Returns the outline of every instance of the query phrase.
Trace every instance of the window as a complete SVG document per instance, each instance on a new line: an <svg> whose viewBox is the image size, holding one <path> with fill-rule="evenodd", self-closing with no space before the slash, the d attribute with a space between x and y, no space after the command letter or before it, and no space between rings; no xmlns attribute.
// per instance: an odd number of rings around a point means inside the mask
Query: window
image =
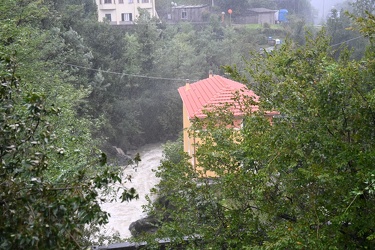
<svg viewBox="0 0 375 250"><path fill-rule="evenodd" d="M121 16L121 20L124 21L132 21L132 13L122 13Z"/></svg>
<svg viewBox="0 0 375 250"><path fill-rule="evenodd" d="M187 14L186 10L183 10L181 13L181 19L187 19Z"/></svg>
<svg viewBox="0 0 375 250"><path fill-rule="evenodd" d="M142 0L142 3L149 3L149 0Z"/></svg>
<svg viewBox="0 0 375 250"><path fill-rule="evenodd" d="M123 4L124 2L124 0L119 0L119 4Z"/></svg>
<svg viewBox="0 0 375 250"><path fill-rule="evenodd" d="M104 3L107 4L111 4L112 2L112 0L104 0Z"/></svg>
<svg viewBox="0 0 375 250"><path fill-rule="evenodd" d="M128 0L128 3L131 4L133 3L133 0Z"/></svg>
<svg viewBox="0 0 375 250"><path fill-rule="evenodd" d="M109 20L107 21L112 21L111 18L111 14L105 14L105 19Z"/></svg>

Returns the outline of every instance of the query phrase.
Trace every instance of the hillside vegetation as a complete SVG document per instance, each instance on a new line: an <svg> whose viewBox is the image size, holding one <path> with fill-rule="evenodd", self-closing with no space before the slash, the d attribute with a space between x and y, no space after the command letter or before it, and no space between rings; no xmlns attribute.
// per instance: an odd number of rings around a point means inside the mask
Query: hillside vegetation
<svg viewBox="0 0 375 250"><path fill-rule="evenodd" d="M358 26L354 26L353 20L344 15L332 17L319 35L310 27L303 10L308 10L308 1L300 1L299 8L291 9L290 22L282 26L235 26L222 23L214 10L207 24L193 25L189 23L170 25L150 17L144 11L134 26L112 26L108 23L98 22L96 4L91 0L6 0L0 2L0 77L1 81L0 182L0 249L77 249L89 246L97 226L107 222L108 215L99 208L113 182L121 182L121 168L107 162L111 160L114 146L126 151L151 142L160 142L177 139L182 129L182 105L176 89L188 81L193 82L207 77L209 71L243 81L267 100L264 107L280 110L286 114L287 119L280 122L280 126L269 127L259 118L259 124L248 129L242 145L227 144L228 148L207 148L207 154L212 156L214 151L233 153L228 159L208 159L210 163L235 159L252 167L263 168L266 173L257 179L247 178L245 173L240 179L237 172L227 176L222 196L213 202L204 194L192 197L210 213L201 215L210 222L194 221L185 228L203 230L214 227L216 231L196 232L204 236L221 239L236 239L233 246L245 239L249 243L269 242L270 246L289 247L296 234L304 247L311 238L316 245L320 236L335 239L334 243L345 242L347 249L359 244L370 245L374 239L372 226L366 226L363 222L372 220L373 208L372 151L373 127L372 48L365 50L373 35L372 17L358 7ZM258 6L256 1L215 1L218 6L236 3L233 7L234 13L244 6L278 8L290 1L263 1L270 5ZM162 163L172 169L160 174L168 183L170 176L182 182L193 173L173 172L190 166L184 162ZM246 215L246 223L252 223L248 235L243 233L244 225L235 213L251 211L251 205L266 212ZM267 54L259 48L267 48L269 36L282 39L284 46L279 46L276 53ZM277 175L277 171L288 174L279 181L290 185L269 186L266 177ZM121 189L118 196L125 201L136 197L134 189ZM170 236L182 236L193 232L170 227ZM255 204L263 194L269 203ZM297 228L289 235L281 234L286 228ZM180 183L170 182L183 191L187 188ZM255 195L250 187L264 187ZM242 187L248 187L250 193L240 193ZM349 54L342 44L347 45L354 52ZM230 203L230 210L217 210ZM211 213L220 211L220 221ZM313 237L306 224L315 230ZM325 227L328 221L335 226ZM269 210L279 205L280 210ZM295 120L307 123L294 124ZM289 136L282 131L292 131ZM327 200L327 206L322 205L323 200ZM271 233L265 228L275 228ZM334 227L333 233L325 234ZM286 239L281 244L277 239ZM251 201L244 198L251 195ZM281 215L290 216L286 220ZM259 233L255 239L253 232Z"/></svg>
<svg viewBox="0 0 375 250"><path fill-rule="evenodd" d="M253 112L253 99L237 103L245 114L241 130L233 130L233 115L230 111L232 107L218 107L207 112L207 118L194 120L188 134L200 139L195 154L194 167L186 153L182 152L182 143L178 141L165 147L166 157L156 174L162 179L154 192L160 198L155 202L149 204L148 211L153 223L157 228L156 233L138 232L138 239L154 246L155 239L171 239L172 248L183 247L187 249L372 249L375 243L374 209L375 201L375 147L374 143L375 129L374 45L375 17L368 13L365 18L352 16L352 25L356 24L362 36L346 40L361 43L364 35L370 43L360 60L354 60L357 56L344 45L333 44L324 28L317 34L307 36L304 44L289 40L280 49L267 53L254 55L247 63L246 71L240 72L234 68L227 68L231 76L244 83L260 96L259 111ZM271 121L264 115L274 110L281 112ZM203 178L209 174L215 173L215 177Z"/></svg>

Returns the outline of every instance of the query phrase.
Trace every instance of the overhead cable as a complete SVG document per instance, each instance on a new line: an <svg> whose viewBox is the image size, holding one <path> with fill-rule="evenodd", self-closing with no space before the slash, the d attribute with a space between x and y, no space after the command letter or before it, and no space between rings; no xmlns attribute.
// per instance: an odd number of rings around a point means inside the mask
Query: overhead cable
<svg viewBox="0 0 375 250"><path fill-rule="evenodd" d="M159 77L143 75L135 74L130 74L118 72L116 72L105 70L91 68L77 65L68 63L62 63L64 64L73 67L89 70L99 72L107 73L111 74L115 74L123 76L128 76L142 78L152 79L161 80L180 81L186 81L186 79L172 78Z"/></svg>
<svg viewBox="0 0 375 250"><path fill-rule="evenodd" d="M363 35L357 37L341 42L336 44L330 45L332 47L340 45L351 41L356 40L363 37Z"/></svg>

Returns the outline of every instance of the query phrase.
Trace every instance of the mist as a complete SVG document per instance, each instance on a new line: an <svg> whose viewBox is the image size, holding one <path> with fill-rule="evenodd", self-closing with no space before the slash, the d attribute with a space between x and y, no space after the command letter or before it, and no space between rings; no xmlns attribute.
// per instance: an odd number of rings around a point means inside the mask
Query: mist
<svg viewBox="0 0 375 250"><path fill-rule="evenodd" d="M327 16L331 10L333 8L338 6L336 5L338 5L348 1L345 0L311 0L311 3L315 10L316 9L317 11L316 16L314 21L315 21L316 24L320 24L324 21L325 22Z"/></svg>

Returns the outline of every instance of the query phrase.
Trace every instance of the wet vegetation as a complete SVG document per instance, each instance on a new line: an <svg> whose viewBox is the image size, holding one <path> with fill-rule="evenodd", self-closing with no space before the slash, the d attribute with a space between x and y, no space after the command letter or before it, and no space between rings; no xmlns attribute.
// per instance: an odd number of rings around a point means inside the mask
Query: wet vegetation
<svg viewBox="0 0 375 250"><path fill-rule="evenodd" d="M208 71L242 80L262 96L267 97L264 108L280 110L289 118L270 128L260 117L249 119L242 144L214 142L215 148L206 148L207 170L217 161L233 164L244 163L247 171L227 174L220 185L195 186L196 177L185 158L173 144L167 144L168 155L159 174L164 180L158 190L179 213L168 211L168 221L154 215L163 222L158 236L182 237L199 234L209 247L236 248L250 246L277 248L323 248L328 245L346 249L373 245L374 235L373 221L374 187L372 164L373 160L373 60L373 16L366 12L371 1L355 1L351 18L345 15L332 15L322 31L313 27L310 17L312 11L308 1L297 1L299 5L290 5L291 1L216 1L207 23L199 24L184 23L168 24L143 12L134 26L112 26L108 23L97 21L96 4L91 0L8 0L0 2L0 77L1 81L0 182L0 249L79 249L90 245L95 228L108 220L108 214L100 210L100 203L110 184L121 181L121 168L106 165L114 146L126 151L147 143L175 140L182 130L182 105L176 89L186 83L208 77ZM290 10L290 22L280 25L239 25L221 21L220 13L229 7L233 9L233 16L240 15L243 8L262 7L273 9L286 8ZM271 47L268 37L279 38L284 42L270 54L264 52L264 48ZM233 152L228 159L209 158L209 152ZM123 201L135 198L134 190L123 189L120 196ZM157 1L160 12L170 7L168 1ZM269 185L270 177L281 173L280 178L270 178L278 183ZM185 1L190 4L206 3L206 1ZM254 165L261 175L254 175ZM88 233L88 224L94 228Z"/></svg>

